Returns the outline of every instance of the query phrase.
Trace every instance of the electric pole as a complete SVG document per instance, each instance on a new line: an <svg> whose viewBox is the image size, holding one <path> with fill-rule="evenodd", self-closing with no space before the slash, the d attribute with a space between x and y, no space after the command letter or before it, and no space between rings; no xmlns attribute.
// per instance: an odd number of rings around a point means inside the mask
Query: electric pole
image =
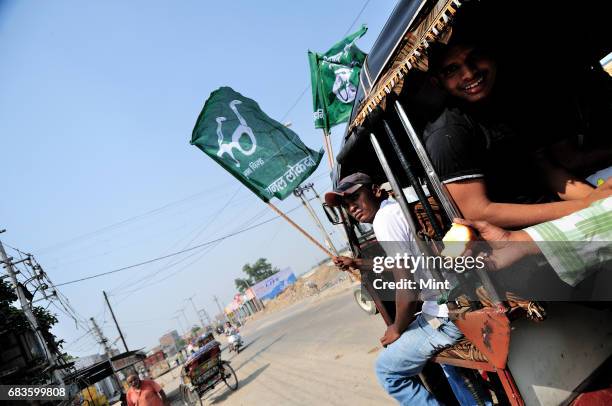
<svg viewBox="0 0 612 406"><path fill-rule="evenodd" d="M42 336L40 327L29 303L23 291L23 286L17 281L17 273L14 268L12 258L8 257L0 240L0 258L2 263L4 263L4 268L6 269L19 300L23 311L39 342L46 354L55 379L60 385L63 385L63 379L61 374L57 368L59 366L56 355L51 351L47 343Z"/></svg>
<svg viewBox="0 0 612 406"><path fill-rule="evenodd" d="M199 319L202 326L203 329L205 326L204 320L203 319L200 313L197 309L193 300L193 297L196 295L192 295L192 296L186 299L186 300L191 302L193 309Z"/></svg>
<svg viewBox="0 0 612 406"><path fill-rule="evenodd" d="M117 375L111 360L112 356L112 351L110 347L106 338L93 317L91 317L90 320L93 326L93 330L98 339L98 342L103 345L107 358L112 370L114 379L115 379L115 383L121 392L123 392L123 388L121 384L121 381Z"/></svg>
<svg viewBox="0 0 612 406"><path fill-rule="evenodd" d="M126 351L127 353L129 350L125 340L122 332L119 326L112 308L110 304L109 300L105 291L103 291L103 293L104 297L109 309L114 322Z"/></svg>
<svg viewBox="0 0 612 406"><path fill-rule="evenodd" d="M93 326L93 330L98 339L98 342L103 346L108 359L110 360L112 357L112 352L110 346L108 345L108 341L101 331L94 318L92 317L91 316L90 321L91 321Z"/></svg>
<svg viewBox="0 0 612 406"><path fill-rule="evenodd" d="M213 295L213 298L217 305L219 311L222 316L223 314L224 319L227 320L227 318L224 311L221 306L219 302L219 300L216 295Z"/></svg>
<svg viewBox="0 0 612 406"><path fill-rule="evenodd" d="M301 200L303 205L321 232L324 239L328 246L333 252L337 256L339 255L337 250L335 247L323 225L310 204L307 197L304 196L305 192L315 186L311 183L302 186L298 186L292 193Z"/></svg>

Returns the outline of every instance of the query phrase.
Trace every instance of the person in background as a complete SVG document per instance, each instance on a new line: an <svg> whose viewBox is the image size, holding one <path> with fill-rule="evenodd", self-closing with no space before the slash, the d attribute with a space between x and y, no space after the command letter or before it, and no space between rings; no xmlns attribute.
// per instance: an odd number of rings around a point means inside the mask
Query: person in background
<svg viewBox="0 0 612 406"><path fill-rule="evenodd" d="M128 406L169 406L170 404L164 391L159 384L152 380L141 380L138 375L133 373L128 376L127 381L129 388L126 396Z"/></svg>

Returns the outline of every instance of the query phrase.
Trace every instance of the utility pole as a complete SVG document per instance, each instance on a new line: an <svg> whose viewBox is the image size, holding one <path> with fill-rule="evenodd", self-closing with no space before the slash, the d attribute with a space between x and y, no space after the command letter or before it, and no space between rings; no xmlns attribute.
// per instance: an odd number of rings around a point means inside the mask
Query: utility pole
<svg viewBox="0 0 612 406"><path fill-rule="evenodd" d="M90 320L91 321L93 326L93 330L97 337L100 344L103 345L106 354L109 360L112 358L112 352L107 339L103 334L93 317L91 317Z"/></svg>
<svg viewBox="0 0 612 406"><path fill-rule="evenodd" d="M337 250L334 245L329 236L323 225L305 196L304 195L306 191L312 188L315 184L309 183L302 186L298 186L292 193L301 200L303 205L321 232L324 239L328 246L333 252L337 256L339 255Z"/></svg>
<svg viewBox="0 0 612 406"><path fill-rule="evenodd" d="M177 320L178 326L179 324L179 329L182 331L181 336L183 336L185 335L185 331L180 320L180 316L176 316L171 318Z"/></svg>
<svg viewBox="0 0 612 406"><path fill-rule="evenodd" d="M195 304L193 301L193 297L196 295L193 295L184 300L188 300L191 302L191 306L193 306L193 311L196 312L196 317L197 315L200 320L200 324L202 324L202 328L207 325L204 323L204 319L202 319L202 315L198 311L198 309L196 309Z"/></svg>
<svg viewBox="0 0 612 406"><path fill-rule="evenodd" d="M227 318L224 311L221 306L219 302L219 300L216 295L213 295L213 300L216 302L219 312L223 315L225 320L227 320Z"/></svg>
<svg viewBox="0 0 612 406"><path fill-rule="evenodd" d="M59 366L56 355L51 351L48 345L42 336L39 324L23 291L23 287L19 283L17 279L17 273L14 268L11 258L8 257L0 240L0 258L11 280L12 284L19 299L23 312L35 333L35 334L44 350L48 359L50 366L53 371L53 375L55 379L60 385L64 384L62 376L57 367Z"/></svg>
<svg viewBox="0 0 612 406"><path fill-rule="evenodd" d="M204 317L208 322L209 325L212 325L212 321L209 315L205 309L201 309L197 311L200 317L204 316Z"/></svg>
<svg viewBox="0 0 612 406"><path fill-rule="evenodd" d="M180 308L176 313L178 313L180 312L183 316L185 320L187 328L188 333L189 332L191 331L190 326L190 324L185 312L184 308Z"/></svg>
<svg viewBox="0 0 612 406"><path fill-rule="evenodd" d="M110 304L109 300L105 291L103 291L103 293L104 297L109 309L114 322L116 327L118 331L126 352L130 351L129 350L121 330L119 326L112 308Z"/></svg>
<svg viewBox="0 0 612 406"><path fill-rule="evenodd" d="M103 345L107 358L113 372L113 376L120 391L123 392L123 388L120 382L121 382L112 364L111 359L113 355L107 339L104 335L93 317L90 317L90 322L91 320L93 326L93 330L98 339L98 342Z"/></svg>

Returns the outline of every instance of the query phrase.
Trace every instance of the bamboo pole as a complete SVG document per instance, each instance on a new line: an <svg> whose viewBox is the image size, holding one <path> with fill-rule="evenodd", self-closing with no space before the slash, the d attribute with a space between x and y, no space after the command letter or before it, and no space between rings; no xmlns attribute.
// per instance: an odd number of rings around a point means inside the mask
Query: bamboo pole
<svg viewBox="0 0 612 406"><path fill-rule="evenodd" d="M315 239L297 224L292 220L284 213L274 205L268 201L267 205L301 233L314 244L318 247L327 255L331 258L335 257L330 251L323 246Z"/></svg>

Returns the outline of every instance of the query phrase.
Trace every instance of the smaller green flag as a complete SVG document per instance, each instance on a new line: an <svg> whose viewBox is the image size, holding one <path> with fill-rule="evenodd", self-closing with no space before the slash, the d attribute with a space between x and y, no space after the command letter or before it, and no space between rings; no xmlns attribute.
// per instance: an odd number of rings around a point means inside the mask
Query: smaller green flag
<svg viewBox="0 0 612 406"><path fill-rule="evenodd" d="M356 46L355 41L366 33L367 27L363 24L360 29L337 43L323 55L308 50L308 55L311 72L311 81L315 128L323 128L327 130L333 126L349 120L359 84L359 72L367 55Z"/></svg>
<svg viewBox="0 0 612 406"><path fill-rule="evenodd" d="M196 146L219 164L263 200L267 203L273 196L283 200L298 186L315 171L323 155L323 151L314 151L305 146L296 133L266 115L255 101L244 96L228 87L221 87L209 96L197 120L192 135L191 144Z"/></svg>

